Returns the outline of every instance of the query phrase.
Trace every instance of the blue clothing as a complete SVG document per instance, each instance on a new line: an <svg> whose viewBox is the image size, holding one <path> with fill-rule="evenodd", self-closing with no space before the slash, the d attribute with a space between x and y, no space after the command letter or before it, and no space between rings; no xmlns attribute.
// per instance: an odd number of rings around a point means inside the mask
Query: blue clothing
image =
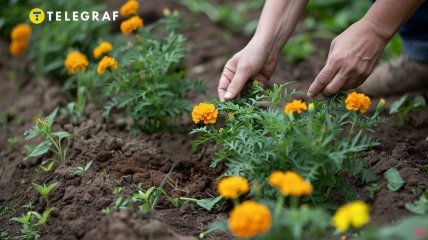
<svg viewBox="0 0 428 240"><path fill-rule="evenodd" d="M399 30L399 32L403 40L403 46L405 55L414 60L422 62L428 62L428 1L425 1L418 9L414 14Z"/></svg>

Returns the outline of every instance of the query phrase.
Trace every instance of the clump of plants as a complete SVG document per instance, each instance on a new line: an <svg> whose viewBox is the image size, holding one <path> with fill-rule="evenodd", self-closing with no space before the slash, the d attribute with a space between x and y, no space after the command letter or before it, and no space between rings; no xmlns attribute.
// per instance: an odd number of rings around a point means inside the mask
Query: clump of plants
<svg viewBox="0 0 428 240"><path fill-rule="evenodd" d="M177 33L180 17L178 13L167 13L162 21L150 27L144 27L144 20L136 14L139 5L129 4L136 1L129 1L122 7L126 7L121 13L126 19L121 23L120 28L123 36L118 36L112 42L102 41L93 51L93 57L98 63L93 64L87 56L75 50L69 53L64 63L69 73L77 77L77 92L76 109L82 111L86 102L92 102L102 106L105 110L104 116L108 117L113 109L123 112L134 121L130 132L134 133L138 130L149 132L154 132L162 130L170 130L179 123L184 113L191 112L191 105L187 98L189 94L201 93L205 91L204 85L199 81L194 81L186 78L186 69L182 63L186 52L184 44L185 39L182 35ZM98 94L101 90L102 96Z"/></svg>
<svg viewBox="0 0 428 240"><path fill-rule="evenodd" d="M36 118L34 126L29 130L25 134L27 140L33 139L39 137L44 140L36 146L30 151L26 157L27 159L29 158L38 157L43 155L48 154L49 157L43 161L40 167L43 171L49 171L53 168L55 164L64 164L66 159L67 151L66 143L65 145L63 140L67 140L71 138L71 134L65 131L53 131L53 124L58 111L56 108L50 115L44 118Z"/></svg>
<svg viewBox="0 0 428 240"><path fill-rule="evenodd" d="M212 141L222 147L220 151L216 152L211 166L215 167L220 161L225 161L228 168L224 175L238 175L246 177L251 183L258 183L262 185L263 193L272 196L273 192L263 186L270 173L276 170L296 172L314 185L314 194L304 200L312 202L322 202L327 199L331 190L335 188L342 189L344 193L350 193L342 178L346 176L360 175L364 180L368 180L373 176L366 167L364 162L357 157L358 154L378 144L375 140L371 139L368 134L373 131L376 125L383 122L379 115L384 105L384 101L379 103L374 114L369 116L365 114L371 104L371 100L365 95L353 92L347 95L341 94L330 99L316 100L308 104L301 100L294 99L295 92L289 93L284 86L276 86L271 90L264 90L256 85L247 91L247 96L230 102L212 104L204 103L206 107L195 106L192 116L194 121L200 126L191 132L200 135L192 147L196 148L203 143ZM217 110L220 115L225 116L224 125L218 129L213 125L217 118Z"/></svg>

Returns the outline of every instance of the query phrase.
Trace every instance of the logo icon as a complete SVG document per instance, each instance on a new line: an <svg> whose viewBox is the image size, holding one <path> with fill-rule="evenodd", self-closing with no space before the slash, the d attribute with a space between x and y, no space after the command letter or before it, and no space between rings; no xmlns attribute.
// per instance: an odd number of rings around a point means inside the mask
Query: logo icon
<svg viewBox="0 0 428 240"><path fill-rule="evenodd" d="M29 16L30 21L34 24L39 24L43 22L45 18L45 14L43 10L39 8L35 8L30 11Z"/></svg>

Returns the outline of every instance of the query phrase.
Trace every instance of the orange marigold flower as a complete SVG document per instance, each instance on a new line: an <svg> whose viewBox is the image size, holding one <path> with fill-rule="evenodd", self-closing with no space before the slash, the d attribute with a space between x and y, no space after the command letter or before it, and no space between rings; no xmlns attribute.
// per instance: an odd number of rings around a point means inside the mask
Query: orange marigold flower
<svg viewBox="0 0 428 240"><path fill-rule="evenodd" d="M84 71L86 70L89 64L87 57L85 55L78 51L71 51L67 56L64 62L64 64L68 71L68 74L72 75L81 70Z"/></svg>
<svg viewBox="0 0 428 240"><path fill-rule="evenodd" d="M226 198L236 199L239 195L247 193L249 190L249 184L247 180L245 178L237 176L231 176L223 178L219 183L218 186L218 191L220 195Z"/></svg>
<svg viewBox="0 0 428 240"><path fill-rule="evenodd" d="M99 75L103 75L104 74L106 69L110 67L116 69L118 67L118 63L114 58L106 56L104 56L101 61L100 61L98 65L97 72Z"/></svg>
<svg viewBox="0 0 428 240"><path fill-rule="evenodd" d="M342 232L346 231L351 226L355 228L360 228L366 224L370 221L370 216L369 212L370 210L368 205L362 201L358 200L344 205L337 210L332 219L332 224L336 227L337 231Z"/></svg>
<svg viewBox="0 0 428 240"><path fill-rule="evenodd" d="M291 102L286 104L285 108L284 109L284 113L288 115L294 112L299 114L303 111L307 110L307 104L304 102L300 100L294 100Z"/></svg>
<svg viewBox="0 0 428 240"><path fill-rule="evenodd" d="M120 26L120 29L122 33L126 36L130 34L130 33L143 27L144 23L143 24L143 19L138 16L135 16L131 18L122 22Z"/></svg>
<svg viewBox="0 0 428 240"><path fill-rule="evenodd" d="M102 42L93 50L93 54L94 58L98 59L100 57L106 53L111 51L113 48L112 44L109 42Z"/></svg>
<svg viewBox="0 0 428 240"><path fill-rule="evenodd" d="M27 24L18 24L12 29L11 34L11 38L12 42L28 42L29 38L31 35L32 31L31 27Z"/></svg>
<svg viewBox="0 0 428 240"><path fill-rule="evenodd" d="M137 13L139 8L139 2L136 0L128 0L120 9L120 15L124 17L127 17L133 15Z"/></svg>
<svg viewBox="0 0 428 240"><path fill-rule="evenodd" d="M205 103L201 103L195 106L194 107L192 113L192 118L193 120L196 124L203 121L205 125L206 124L212 124L216 123L216 120L218 115L218 111L214 105L213 104Z"/></svg>
<svg viewBox="0 0 428 240"><path fill-rule="evenodd" d="M28 46L28 42L26 41L12 41L12 42L9 47L9 51L12 56L17 56L23 54L26 50Z"/></svg>
<svg viewBox="0 0 428 240"><path fill-rule="evenodd" d="M368 109L371 103L371 101L369 97L361 93L351 92L353 93L348 94L348 95L345 101L347 110L359 111L361 113L365 113Z"/></svg>
<svg viewBox="0 0 428 240"><path fill-rule="evenodd" d="M233 235L237 237L244 238L249 238L259 234L263 234L269 230L271 226L271 214L269 209L265 206L254 201L245 201L237 206L231 211L230 216L228 221L228 225Z"/></svg>
<svg viewBox="0 0 428 240"><path fill-rule="evenodd" d="M309 195L313 190L312 186L309 182L304 180L300 175L296 173L291 171L284 172L276 171L272 173L268 179L268 183L274 187L280 190L283 195L288 196L302 196Z"/></svg>

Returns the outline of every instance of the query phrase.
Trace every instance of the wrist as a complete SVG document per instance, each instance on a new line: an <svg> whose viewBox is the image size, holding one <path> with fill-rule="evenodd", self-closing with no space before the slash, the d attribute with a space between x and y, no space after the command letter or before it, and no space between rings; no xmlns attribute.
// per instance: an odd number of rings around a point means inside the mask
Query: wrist
<svg viewBox="0 0 428 240"><path fill-rule="evenodd" d="M391 26L386 26L384 23L383 25L379 24L376 20L369 16L365 16L360 20L365 27L368 31L376 36L384 42L386 43L392 38L396 31L396 28Z"/></svg>

